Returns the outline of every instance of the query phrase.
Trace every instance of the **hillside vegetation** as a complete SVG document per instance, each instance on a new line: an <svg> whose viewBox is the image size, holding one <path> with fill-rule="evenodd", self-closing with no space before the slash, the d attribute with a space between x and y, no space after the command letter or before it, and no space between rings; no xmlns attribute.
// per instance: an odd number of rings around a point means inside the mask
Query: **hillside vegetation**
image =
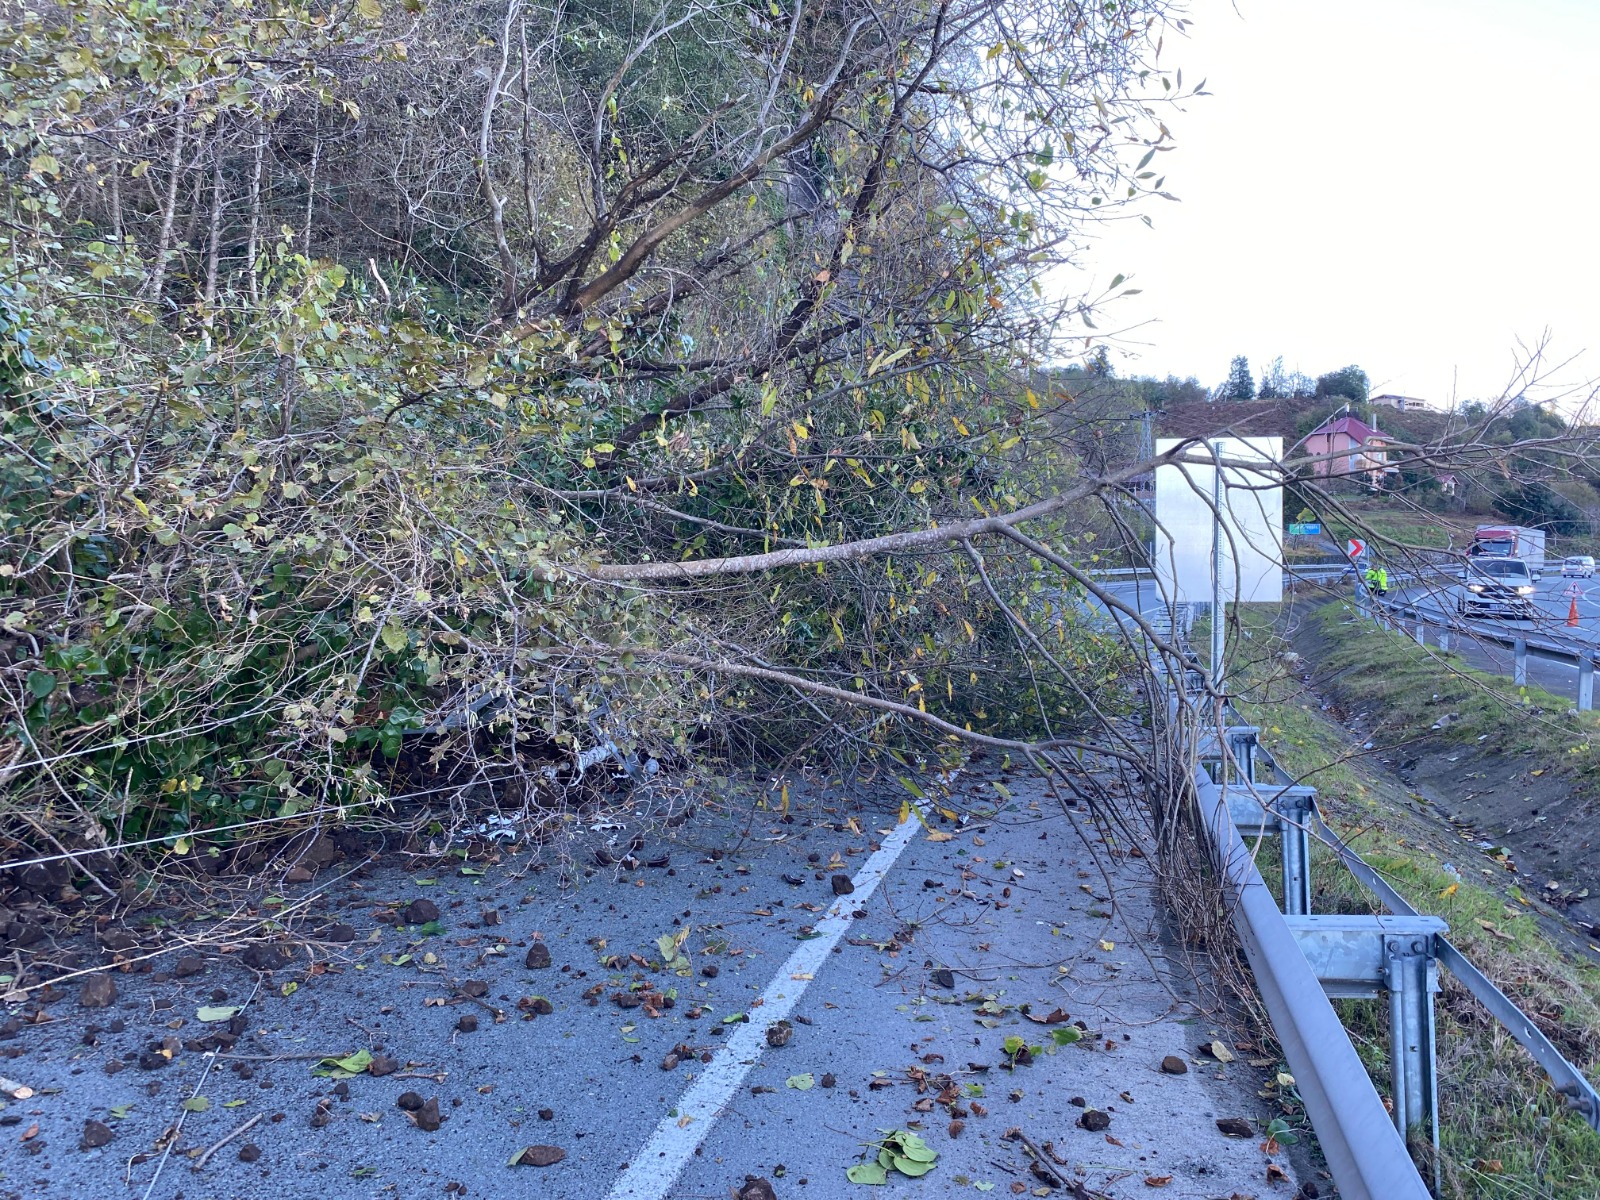
<svg viewBox="0 0 1600 1200"><path fill-rule="evenodd" d="M485 783L503 799L558 811L578 750L615 739L632 762L823 749L840 757L937 752L954 732L1049 741L1082 724L1126 661L1073 618L1070 592L1046 598L1054 666L1035 679L1007 661L1024 642L1015 610L1044 555L1086 561L1071 521L1107 484L1081 464L1070 391L1028 388L1023 370L1104 297L1046 298L1041 284L1096 215L1164 186L1156 159L1171 144L1158 107L1187 93L1155 64L1166 8L1156 0L1091 7L966 2L465 4L455 0L161 4L98 0L6 0L0 7L0 187L0 678L6 709L0 745L10 832L35 846L163 835ZM959 529L1039 501L1031 536L973 544ZM670 564L710 563L690 580Z"/></svg>

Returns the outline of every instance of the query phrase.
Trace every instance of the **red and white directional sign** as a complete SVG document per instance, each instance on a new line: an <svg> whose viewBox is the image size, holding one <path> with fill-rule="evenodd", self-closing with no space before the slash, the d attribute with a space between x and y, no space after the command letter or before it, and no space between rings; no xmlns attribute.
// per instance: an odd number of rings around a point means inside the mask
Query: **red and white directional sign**
<svg viewBox="0 0 1600 1200"><path fill-rule="evenodd" d="M1364 541L1359 539L1349 539L1347 542L1347 556L1353 560L1363 555L1366 549Z"/></svg>

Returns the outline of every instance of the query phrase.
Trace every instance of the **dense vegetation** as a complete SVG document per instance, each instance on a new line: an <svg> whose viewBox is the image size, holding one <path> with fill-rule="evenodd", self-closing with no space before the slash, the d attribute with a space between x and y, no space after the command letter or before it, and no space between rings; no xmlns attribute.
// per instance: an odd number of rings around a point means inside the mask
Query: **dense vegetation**
<svg viewBox="0 0 1600 1200"><path fill-rule="evenodd" d="M1095 5L605 0L559 5L364 0L334 8L288 0L170 5L151 0L7 0L1 5L0 472L5 787L13 818L94 841L340 805L448 783L503 781L503 796L537 801L547 778L531 769L613 736L632 753L930 750L960 731L1051 746L1082 722L1123 661L1076 617L1070 590L1037 593L1036 566L1089 560L1073 518L1114 482L1083 473L1072 391L1029 388L1027 368L1087 322L1092 300L1042 287L1096 214L1164 186L1155 162L1171 141L1157 109L1184 89L1152 63L1167 22L1160 0ZM659 570L690 558L716 564L692 581ZM1038 502L1027 538L1000 517Z"/></svg>

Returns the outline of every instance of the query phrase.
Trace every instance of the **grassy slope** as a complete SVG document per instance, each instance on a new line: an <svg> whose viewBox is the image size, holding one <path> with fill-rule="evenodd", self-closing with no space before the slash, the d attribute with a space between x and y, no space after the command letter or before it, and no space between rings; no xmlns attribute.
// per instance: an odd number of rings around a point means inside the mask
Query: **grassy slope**
<svg viewBox="0 0 1600 1200"><path fill-rule="evenodd" d="M1263 740L1284 767L1318 787L1329 822L1421 910L1447 919L1455 942L1531 1015L1593 1080L1600 1071L1600 969L1566 952L1505 870L1465 845L1392 776L1359 758L1350 733L1330 718L1278 655L1288 647L1268 620L1258 622L1243 669L1240 708L1264 729ZM1464 1197L1547 1197L1551 1200L1588 1200L1600 1194L1600 1138L1578 1119L1564 1115L1543 1074L1460 987L1445 976L1437 1012L1446 1195ZM1566 755L1580 777L1590 765L1589 733L1596 727L1590 716L1549 723L1509 720L1505 703L1454 678L1406 639L1345 625L1342 606L1335 603L1311 615L1334 648L1333 661L1314 664L1320 670L1342 667L1341 690L1364 697L1396 739L1428 733L1440 709L1430 698L1436 693L1463 692L1450 703L1463 719L1440 734L1467 744L1522 749L1532 742ZM1314 867L1317 911L1372 911L1370 897L1324 852ZM1346 1018L1363 1056L1379 1078L1387 1072L1386 1016L1374 1002L1347 1002ZM1529 702L1560 713L1566 703L1534 692ZM1446 862L1459 863L1460 881L1444 869Z"/></svg>
<svg viewBox="0 0 1600 1200"><path fill-rule="evenodd" d="M1372 535L1408 545L1443 550L1449 548L1463 550L1470 542L1475 526L1491 519L1452 513L1420 512L1379 500L1358 499L1344 502L1352 517L1365 528L1358 531L1355 526L1341 518L1330 518L1325 525L1328 533L1342 544L1348 537Z"/></svg>

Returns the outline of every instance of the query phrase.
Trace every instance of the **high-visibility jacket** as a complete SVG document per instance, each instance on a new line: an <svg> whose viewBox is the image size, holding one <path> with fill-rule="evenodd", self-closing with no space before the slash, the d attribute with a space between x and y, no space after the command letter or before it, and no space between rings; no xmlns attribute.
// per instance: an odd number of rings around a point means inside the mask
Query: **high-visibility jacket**
<svg viewBox="0 0 1600 1200"><path fill-rule="evenodd" d="M1365 581L1368 587L1375 588L1379 586L1379 572L1377 568L1373 567L1369 567L1365 573Z"/></svg>
<svg viewBox="0 0 1600 1200"><path fill-rule="evenodd" d="M1380 591L1388 591L1388 584L1387 569L1380 566L1377 570L1377 586Z"/></svg>

